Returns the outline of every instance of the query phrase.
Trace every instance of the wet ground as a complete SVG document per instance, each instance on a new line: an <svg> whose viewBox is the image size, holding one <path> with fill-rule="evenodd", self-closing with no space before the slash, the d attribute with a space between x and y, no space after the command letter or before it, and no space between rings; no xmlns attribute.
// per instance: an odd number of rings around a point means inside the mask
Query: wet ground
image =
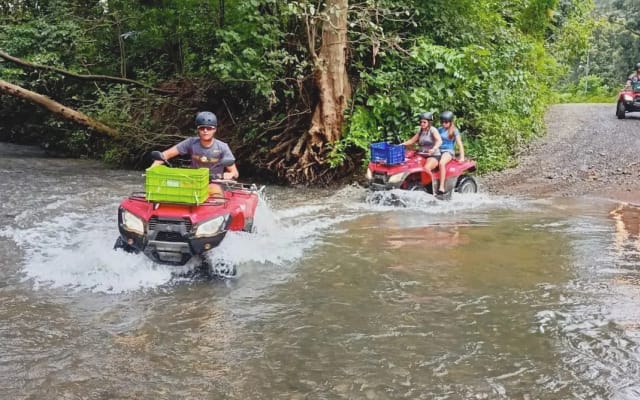
<svg viewBox="0 0 640 400"><path fill-rule="evenodd" d="M621 120L615 117L615 102L610 104L564 104L552 106L546 115L547 134L532 143L529 147L518 159L517 167L501 172L488 174L483 179L484 189L492 193L506 195L523 195L529 197L567 197L586 196L609 199L615 199L640 204L640 160L637 153L640 148L640 113L631 113Z"/></svg>

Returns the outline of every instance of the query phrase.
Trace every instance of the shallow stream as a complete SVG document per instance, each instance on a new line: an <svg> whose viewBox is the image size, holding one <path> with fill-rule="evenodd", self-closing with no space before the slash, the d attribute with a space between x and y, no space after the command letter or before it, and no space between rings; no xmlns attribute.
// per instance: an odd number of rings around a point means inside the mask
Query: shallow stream
<svg viewBox="0 0 640 400"><path fill-rule="evenodd" d="M212 280L174 275L171 267L157 266L141 256L112 251L117 232L117 208L120 200L143 186L142 172L109 170L96 162L46 158L37 150L1 144L0 149L0 321L0 397L14 399L226 399L640 399L640 208L601 199L531 199L480 194L455 196L451 202L437 202L424 193L403 193L406 208L371 204L360 187L346 187L336 192L267 187L256 216L257 233L230 233L210 257L236 264L239 273L236 279Z"/></svg>

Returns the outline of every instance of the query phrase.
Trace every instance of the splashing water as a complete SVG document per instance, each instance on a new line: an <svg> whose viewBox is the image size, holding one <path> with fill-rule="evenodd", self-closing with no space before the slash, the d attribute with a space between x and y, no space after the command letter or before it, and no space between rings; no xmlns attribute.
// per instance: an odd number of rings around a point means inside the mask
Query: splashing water
<svg viewBox="0 0 640 400"><path fill-rule="evenodd" d="M310 204L274 211L269 205L267 200L261 197L256 212L254 224L257 228L255 233L239 232L228 232L223 243L212 253L211 262L218 262L237 263L253 262L281 265L301 258L307 250L319 243L322 238L322 233L333 226L356 216L350 215L332 215L330 211L336 208L332 201L325 201L321 204Z"/></svg>
<svg viewBox="0 0 640 400"><path fill-rule="evenodd" d="M79 197L69 202L60 216L50 216L56 212L47 208L48 218L32 218L40 222L28 226L21 217L23 227L6 227L0 231L0 236L12 239L25 253L22 265L23 281L31 281L35 289L42 287L61 288L109 293L120 293L135 290L159 287L172 281L176 272L187 272L196 265L191 263L183 267L157 265L143 255L113 250L113 244L118 235L115 211L117 204L110 204L96 210L87 210L86 200ZM254 221L256 232L229 232L221 245L207 255L212 263L221 262L234 265L250 262L266 264L281 265L297 260L322 237L322 231L350 217L339 215L332 216L327 211L333 207L330 203L304 205L278 211L271 208L266 200L261 195Z"/></svg>
<svg viewBox="0 0 640 400"><path fill-rule="evenodd" d="M42 220L32 226L25 228L8 227L0 231L0 235L12 239L25 253L22 268L23 280L33 282L34 288L47 287L64 287L76 290L89 290L97 292L118 293L131 290L155 287L169 281L171 277L171 269L155 265L144 257L113 250L113 244L117 235L113 228L117 224L111 215L109 219L104 213L85 214L73 212Z"/></svg>
<svg viewBox="0 0 640 400"><path fill-rule="evenodd" d="M170 283L177 273L187 272L195 267L195 261L181 268L156 264L142 255L113 250L113 244L118 235L116 217L117 199L112 196L108 198L110 203L97 205L102 196L89 197L80 195L42 208L42 216L35 207L34 215L27 216L21 215L16 221L20 227L8 226L0 231L0 235L11 239L23 250L25 257L22 266L23 280L32 282L34 287L54 287L110 293L120 293L135 290L154 288ZM361 188L353 186L330 193L325 192L319 196L297 196L280 210L273 208L261 194L254 221L256 232L228 232L223 242L206 256L213 265L220 263L237 266L248 263L288 268L309 250L321 243L326 232L343 222L374 213L396 212L403 209L444 216L463 210L482 208L522 207L522 202L479 194L456 195L451 201L436 201L432 196L419 192L398 191L383 192L382 196L396 196L403 200L403 208L372 202Z"/></svg>
<svg viewBox="0 0 640 400"><path fill-rule="evenodd" d="M503 208L516 209L531 208L532 202L524 202L515 198L496 196L489 195L481 192L477 193L456 193L448 200L439 200L434 196L422 191L412 191L397 189L385 191L367 191L364 196L363 203L378 210L397 210L399 207L428 214L448 214L463 211L482 209Z"/></svg>

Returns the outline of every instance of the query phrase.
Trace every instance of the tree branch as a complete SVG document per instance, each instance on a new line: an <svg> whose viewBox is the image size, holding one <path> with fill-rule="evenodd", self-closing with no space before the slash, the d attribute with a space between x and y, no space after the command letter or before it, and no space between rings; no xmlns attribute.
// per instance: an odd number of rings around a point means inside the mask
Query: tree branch
<svg viewBox="0 0 640 400"><path fill-rule="evenodd" d="M624 21L618 18L613 17L609 19L609 22L620 26L625 30L639 37L640 37L640 31L637 31L630 28L626 25Z"/></svg>
<svg viewBox="0 0 640 400"><path fill-rule="evenodd" d="M1 58L26 68L51 71L70 77L81 80L100 81L115 83L129 84L146 88L154 92L162 94L175 94L174 91L157 88L152 87L144 83L126 78L122 78L104 75L83 75L74 73L69 71L54 67L30 63L26 61L12 56L0 50L0 58Z"/></svg>
<svg viewBox="0 0 640 400"><path fill-rule="evenodd" d="M23 99L47 109L52 112L64 118L86 126L116 139L120 135L116 130L102 123L91 118L85 114L76 110L67 107L45 96L10 83L0 79L0 93L5 93L9 95Z"/></svg>

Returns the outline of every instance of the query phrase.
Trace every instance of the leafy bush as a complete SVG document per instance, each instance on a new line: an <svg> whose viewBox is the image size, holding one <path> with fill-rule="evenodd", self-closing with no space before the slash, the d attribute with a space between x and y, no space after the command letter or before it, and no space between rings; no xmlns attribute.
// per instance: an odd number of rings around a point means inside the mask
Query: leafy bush
<svg viewBox="0 0 640 400"><path fill-rule="evenodd" d="M611 88L604 83L604 78L599 76L591 75L581 77L577 82L568 83L563 89L561 93L557 97L560 102L567 103L579 103L583 102L588 103L593 103L614 102L617 94L617 90Z"/></svg>

